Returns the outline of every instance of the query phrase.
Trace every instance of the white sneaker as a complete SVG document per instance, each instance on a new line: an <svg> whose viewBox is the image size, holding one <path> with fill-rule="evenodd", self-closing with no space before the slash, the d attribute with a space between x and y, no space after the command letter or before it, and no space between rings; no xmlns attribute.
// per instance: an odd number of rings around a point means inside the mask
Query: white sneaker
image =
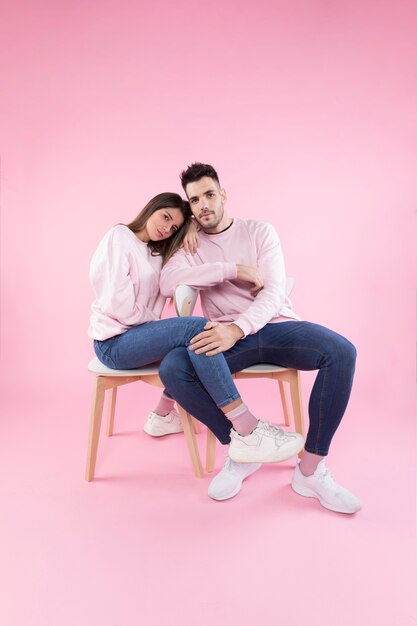
<svg viewBox="0 0 417 626"><path fill-rule="evenodd" d="M231 440L229 448L229 455L231 459L239 463L264 463L281 462L287 460L301 451L304 445L304 438L300 433L288 432L268 422L259 421L258 425L250 435L244 436L239 435L233 428L231 431Z"/></svg>
<svg viewBox="0 0 417 626"><path fill-rule="evenodd" d="M343 487L336 483L325 463L324 458L318 465L313 475L307 476L303 475L297 463L292 480L292 487L295 492L303 496L317 498L322 506L333 511L341 513L352 514L360 510L362 506L358 498Z"/></svg>
<svg viewBox="0 0 417 626"><path fill-rule="evenodd" d="M149 435L155 437L182 432L183 432L183 429L180 416L173 408L166 416L161 416L154 412L150 412L144 426L144 431Z"/></svg>
<svg viewBox="0 0 417 626"><path fill-rule="evenodd" d="M252 463L247 463L243 464L234 462L229 456L227 456L222 470L214 477L209 486L208 495L213 499L221 501L234 497L240 491L243 480L255 472L261 467L260 463L250 464Z"/></svg>

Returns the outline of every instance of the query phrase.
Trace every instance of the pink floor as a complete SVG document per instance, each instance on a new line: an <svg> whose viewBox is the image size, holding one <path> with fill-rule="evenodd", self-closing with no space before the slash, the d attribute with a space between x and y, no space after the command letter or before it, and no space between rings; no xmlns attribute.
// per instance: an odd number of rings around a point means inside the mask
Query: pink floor
<svg viewBox="0 0 417 626"><path fill-rule="evenodd" d="M367 410L365 420L354 400L334 446L330 465L335 476L363 500L363 510L353 517L334 514L293 493L289 485L294 461L264 467L247 481L238 497L222 504L210 500L206 494L210 477L195 480L181 434L153 441L140 430L147 407L153 404L158 391L141 384L120 389L115 437L108 439L101 433L96 481L87 484L83 479L91 379L87 376L76 388L49 392L14 393L12 388L5 395L1 437L2 565L0 623L5 626L94 626L244 624L321 625L410 626L417 623L415 604L415 515L414 428L411 420L404 420L403 427L387 426L389 416ZM271 407L271 391L261 386L257 404ZM221 451L218 445L217 468L221 463ZM202 447L205 437L202 432L198 437Z"/></svg>

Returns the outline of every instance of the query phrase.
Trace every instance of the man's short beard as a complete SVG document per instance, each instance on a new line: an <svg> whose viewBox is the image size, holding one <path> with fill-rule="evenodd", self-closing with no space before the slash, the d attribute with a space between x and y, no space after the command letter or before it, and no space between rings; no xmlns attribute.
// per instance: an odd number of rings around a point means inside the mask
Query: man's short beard
<svg viewBox="0 0 417 626"><path fill-rule="evenodd" d="M221 219L218 219L214 222L207 223L207 222L200 221L197 219L198 222L203 229L209 229L216 228L221 221Z"/></svg>
<svg viewBox="0 0 417 626"><path fill-rule="evenodd" d="M221 215L217 217L216 221L213 223L209 223L201 221L200 222L200 218L196 217L196 219L199 224L203 229L203 230L207 229L211 229L215 228L219 225L222 220L224 216L224 210L223 208Z"/></svg>

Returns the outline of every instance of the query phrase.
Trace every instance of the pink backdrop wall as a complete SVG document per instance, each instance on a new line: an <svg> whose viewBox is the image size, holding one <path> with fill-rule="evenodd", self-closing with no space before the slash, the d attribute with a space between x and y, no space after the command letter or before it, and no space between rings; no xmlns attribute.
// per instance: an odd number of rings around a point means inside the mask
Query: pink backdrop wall
<svg viewBox="0 0 417 626"><path fill-rule="evenodd" d="M229 194L230 214L267 219L275 224L283 243L288 272L296 277L295 308L304 318L323 323L349 336L359 348L358 372L353 400L366 411L366 403L378 404L408 420L414 397L414 343L416 83L415 8L414 2L290 2L261 0L257 2L138 2L2 1L1 36L1 352L2 384L13 390L22 388L21 367L31 363L33 388L47 376L57 389L86 383L85 365L92 352L86 331L91 295L87 274L90 257L100 237L113 223L129 220L155 192L179 189L178 171L195 159L214 163Z"/></svg>
<svg viewBox="0 0 417 626"><path fill-rule="evenodd" d="M10 626L91 626L183 624L246 624L410 626L415 622L415 254L417 101L416 2L407 0L240 0L148 0L0 0L0 288L0 448L1 623ZM271 220L282 238L288 273L296 277L294 308L306 319L321 322L349 336L359 349L357 374L349 411L333 444L329 463L337 478L363 500L364 508L355 518L336 515L290 490L292 462L261 469L232 501L218 504L206 497L210 477L194 480L181 436L152 442L140 429L146 414L159 392L145 385L128 385L118 397L117 437L101 437L96 481L83 481L91 380L85 368L93 352L86 333L92 293L88 280L88 265L95 246L111 224L131 219L151 196L163 190L180 191L178 171L196 159L214 163L228 192L230 214ZM276 392L271 382L247 382L244 396L256 413L277 419ZM302 384L306 401L313 375L305 373ZM223 452L217 446L217 468Z"/></svg>

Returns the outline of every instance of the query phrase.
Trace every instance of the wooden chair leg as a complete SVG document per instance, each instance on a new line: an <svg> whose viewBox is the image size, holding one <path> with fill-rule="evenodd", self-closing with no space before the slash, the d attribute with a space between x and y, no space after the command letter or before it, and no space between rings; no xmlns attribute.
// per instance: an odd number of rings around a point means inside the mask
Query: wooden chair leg
<svg viewBox="0 0 417 626"><path fill-rule="evenodd" d="M215 462L216 438L212 431L209 429L207 429L206 452L206 471L211 472L214 470Z"/></svg>
<svg viewBox="0 0 417 626"><path fill-rule="evenodd" d="M89 436L87 456L86 473L86 481L92 481L94 477L100 431L103 410L105 389L103 382L99 376L97 376L94 382Z"/></svg>
<svg viewBox="0 0 417 626"><path fill-rule="evenodd" d="M107 436L113 436L114 422L115 410L117 395L117 387L109 389L108 396L108 409L107 432Z"/></svg>
<svg viewBox="0 0 417 626"><path fill-rule="evenodd" d="M290 424L288 409L288 405L287 400L285 387L283 382L279 380L278 382L281 400L284 415L285 423L286 426L289 426Z"/></svg>
<svg viewBox="0 0 417 626"><path fill-rule="evenodd" d="M178 406L179 411L184 431L185 438L191 459L195 476L199 478L202 478L204 474L202 466L199 452L197 442L194 431L192 423L192 418L190 414L185 411L182 407Z"/></svg>
<svg viewBox="0 0 417 626"><path fill-rule="evenodd" d="M192 420L194 432L195 434L199 434L201 431L200 423L196 418L192 417Z"/></svg>
<svg viewBox="0 0 417 626"><path fill-rule="evenodd" d="M303 416L302 400L301 389L301 380L299 371L295 371L291 377L290 382L290 391L292 403L295 427L295 431L305 436L305 432ZM301 451L298 456L301 457Z"/></svg>

